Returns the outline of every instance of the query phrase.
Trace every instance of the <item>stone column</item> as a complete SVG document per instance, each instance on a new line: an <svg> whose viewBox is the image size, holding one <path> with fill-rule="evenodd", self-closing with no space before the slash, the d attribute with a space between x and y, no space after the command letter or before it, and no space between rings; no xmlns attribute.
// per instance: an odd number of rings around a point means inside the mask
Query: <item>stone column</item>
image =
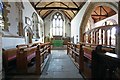
<svg viewBox="0 0 120 80"><path fill-rule="evenodd" d="M118 26L116 30L116 52L120 58L120 0L118 3Z"/></svg>

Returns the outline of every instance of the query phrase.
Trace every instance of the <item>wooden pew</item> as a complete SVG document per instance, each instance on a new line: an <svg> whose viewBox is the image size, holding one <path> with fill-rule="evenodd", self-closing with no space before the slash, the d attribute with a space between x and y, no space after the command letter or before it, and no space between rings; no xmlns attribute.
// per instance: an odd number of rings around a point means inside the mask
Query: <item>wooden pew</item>
<svg viewBox="0 0 120 80"><path fill-rule="evenodd" d="M92 64L92 54L93 50L97 50L99 52L112 52L110 51L114 52L115 51L111 48L103 47L102 45L98 45L94 44L84 43L76 44L68 42L67 47L67 54L68 54L72 55L70 56L75 63L75 66L76 64L78 68L80 73L86 78L92 78L92 68L91 70ZM77 62L75 61L78 60Z"/></svg>
<svg viewBox="0 0 120 80"><path fill-rule="evenodd" d="M82 75L83 67L83 52L82 45L78 44L76 44L68 42L67 47L67 54L70 55L71 58L79 70L79 71Z"/></svg>
<svg viewBox="0 0 120 80"><path fill-rule="evenodd" d="M99 80L97 79L102 80L110 79L113 80L119 80L120 78L120 59L117 54L108 52L100 52L96 50L98 49L95 49L92 53L92 58L93 56L92 61L92 78L96 80Z"/></svg>
<svg viewBox="0 0 120 80"><path fill-rule="evenodd" d="M2 50L3 54L2 52L3 56L3 67L5 68L5 72L7 72L9 69L11 65L9 64L13 61L17 62L16 61L17 49L15 48L11 48L13 49L4 49ZM10 65L10 66L9 67L9 65Z"/></svg>
<svg viewBox="0 0 120 80"><path fill-rule="evenodd" d="M95 49L97 52L105 53L103 52L112 52L110 51L114 52L114 50L113 49L109 47L107 48L108 47L104 47L101 45L92 44L86 43L80 43L84 45L82 46L84 55L83 59L84 57L83 63L84 61L84 67L83 65L84 68L83 73L86 78L92 78L92 61L93 55L92 54Z"/></svg>
<svg viewBox="0 0 120 80"><path fill-rule="evenodd" d="M36 54L37 46L32 46L34 47L30 47L18 49L17 58L17 69L19 73L27 73L28 71L28 65L31 61L34 57L35 59Z"/></svg>
<svg viewBox="0 0 120 80"><path fill-rule="evenodd" d="M24 49L29 47L29 45L27 44L19 44L21 45L17 45L16 48L19 49Z"/></svg>
<svg viewBox="0 0 120 80"><path fill-rule="evenodd" d="M43 44L39 42L36 43L28 44L21 44L16 46L16 48L4 49L2 49L3 62L3 66L6 73L10 72L11 74L10 70L11 70L13 66L15 66L19 69L20 66L18 65L23 65L18 63L23 63L24 59L23 61L22 58L20 58L22 59L18 58L23 56L18 54L20 53L24 50L28 48L31 48L38 45L39 44ZM32 54L33 55L29 54L27 55L28 57L27 56L28 60L29 64L31 61L31 59L35 58L35 52L34 55Z"/></svg>
<svg viewBox="0 0 120 80"><path fill-rule="evenodd" d="M46 42L46 43L38 45L37 47L36 58L36 69L35 73L39 75L39 73L40 75L47 61L45 62L46 59L49 60L51 52L51 43L50 42Z"/></svg>
<svg viewBox="0 0 120 80"><path fill-rule="evenodd" d="M40 74L43 68L43 65L45 65L45 60L47 57L50 52L51 54L51 49L50 42L45 43L39 44L40 43L33 45L35 46L31 45L29 46L28 44L26 48L25 46L27 45L23 45L21 49L20 47L18 50L17 57L17 69L19 73L26 74ZM35 65L32 65L35 67L33 68L34 70L30 72L29 70L29 66L28 65L31 61L34 57L35 59Z"/></svg>

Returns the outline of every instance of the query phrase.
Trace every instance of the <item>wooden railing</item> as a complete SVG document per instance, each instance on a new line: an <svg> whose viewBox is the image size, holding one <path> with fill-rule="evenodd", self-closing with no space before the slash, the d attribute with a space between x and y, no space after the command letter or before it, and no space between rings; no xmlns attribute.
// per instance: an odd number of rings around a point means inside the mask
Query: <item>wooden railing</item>
<svg viewBox="0 0 120 80"><path fill-rule="evenodd" d="M84 40L82 40L86 43L96 44L99 45L99 44L102 45L115 46L115 40L116 42L115 38L115 34L112 34L116 32L114 30L116 29L117 25L105 25L107 26L102 26L95 28L92 29L86 32L84 32L83 36L84 34ZM113 31L113 27L114 29Z"/></svg>
<svg viewBox="0 0 120 80"><path fill-rule="evenodd" d="M67 47L67 54L70 55L70 56L75 63L75 64L81 73L82 70L83 72L83 52L82 45L78 44L76 44L68 42Z"/></svg>
<svg viewBox="0 0 120 80"><path fill-rule="evenodd" d="M35 69L36 73L37 74L41 74L42 69L43 71L44 62L48 55L51 54L51 47L50 42L45 42L47 43L43 44L37 46L36 59L36 71Z"/></svg>
<svg viewBox="0 0 120 80"><path fill-rule="evenodd" d="M93 57L93 54L92 54L94 50L97 50L99 52L104 53L108 51L111 52L112 51L113 53L114 49L106 47L101 46L103 45L89 44L91 43L87 44L89 43L85 44L87 43L82 43L76 44L68 42L67 49L67 54L69 54L72 59L77 67L78 67L80 73L86 78L92 78L93 77L92 74L92 70L93 70L92 66L93 64L92 63L93 59L92 61Z"/></svg>

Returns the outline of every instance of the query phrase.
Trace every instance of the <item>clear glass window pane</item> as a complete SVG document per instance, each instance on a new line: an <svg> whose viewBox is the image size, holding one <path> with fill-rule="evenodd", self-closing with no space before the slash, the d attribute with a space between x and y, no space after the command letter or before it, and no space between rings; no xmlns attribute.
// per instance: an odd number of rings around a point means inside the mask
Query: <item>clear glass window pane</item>
<svg viewBox="0 0 120 80"><path fill-rule="evenodd" d="M56 19L57 17L55 14L54 18Z"/></svg>
<svg viewBox="0 0 120 80"><path fill-rule="evenodd" d="M55 28L53 28L53 35L55 35Z"/></svg>
<svg viewBox="0 0 120 80"><path fill-rule="evenodd" d="M62 28L60 28L60 35L62 35Z"/></svg>
<svg viewBox="0 0 120 80"><path fill-rule="evenodd" d="M56 22L57 26L56 24L57 28L59 25L59 19L57 19L57 24Z"/></svg>
<svg viewBox="0 0 120 80"><path fill-rule="evenodd" d="M62 19L60 19L60 27L62 27Z"/></svg>
<svg viewBox="0 0 120 80"><path fill-rule="evenodd" d="M62 17L60 13L55 13L55 14L52 21L53 21L52 24L52 28L51 26L52 30L50 28L50 34L54 35L52 36L57 35L62 35L63 31L62 26L63 28L63 22Z"/></svg>
<svg viewBox="0 0 120 80"><path fill-rule="evenodd" d="M53 27L55 27L55 19L53 19Z"/></svg>
<svg viewBox="0 0 120 80"><path fill-rule="evenodd" d="M61 16L59 14L58 18L61 19Z"/></svg>

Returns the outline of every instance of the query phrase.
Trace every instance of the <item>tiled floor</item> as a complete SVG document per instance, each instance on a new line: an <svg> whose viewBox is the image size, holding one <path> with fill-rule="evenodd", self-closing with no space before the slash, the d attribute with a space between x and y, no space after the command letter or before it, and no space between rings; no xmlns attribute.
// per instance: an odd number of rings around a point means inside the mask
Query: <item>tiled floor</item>
<svg viewBox="0 0 120 80"><path fill-rule="evenodd" d="M81 79L79 80L83 79L81 75L80 75L78 70L72 61L67 54L66 50L52 50L52 56L50 62L47 63L47 68L46 66L44 70L43 71L43 72L41 76L41 79L45 79L48 78L46 79L50 78L48 79L52 78L55 79L53 78L64 79L62 78L66 79L69 78L70 79L74 79L72 80L77 79Z"/></svg>

